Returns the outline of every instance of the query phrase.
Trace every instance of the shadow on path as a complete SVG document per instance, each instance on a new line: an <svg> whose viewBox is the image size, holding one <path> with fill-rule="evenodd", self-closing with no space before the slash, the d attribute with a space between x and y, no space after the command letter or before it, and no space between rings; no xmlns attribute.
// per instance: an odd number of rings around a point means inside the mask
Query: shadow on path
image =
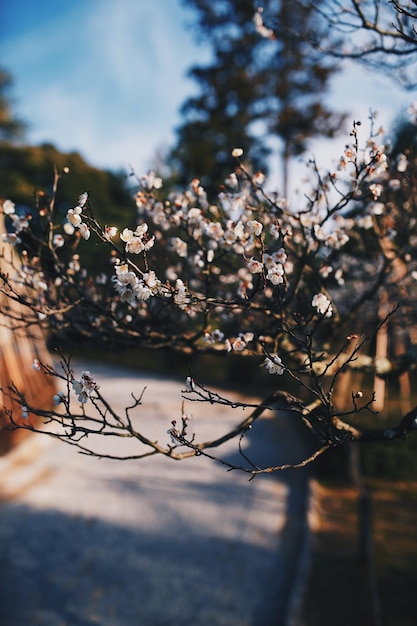
<svg viewBox="0 0 417 626"><path fill-rule="evenodd" d="M237 538L229 540L199 535L197 531L185 525L179 536L162 536L93 519L67 515L53 511L37 511L23 505L12 505L1 511L2 537L0 552L0 623L4 626L135 626L180 626L199 625L234 626L255 624L260 606L273 611L276 598L268 597L272 572L269 551L261 546L244 543Z"/></svg>
<svg viewBox="0 0 417 626"><path fill-rule="evenodd" d="M253 480L278 479L288 487L286 502L286 522L280 533L280 550L277 556L277 564L265 594L265 603L259 606L252 626L262 626L269 624L284 626L289 623L297 598L299 580L308 545L308 519L309 481L311 477L312 466L303 468L278 471L270 475L263 474ZM295 464L307 457L315 450L316 443L313 437L292 413L283 411L277 413L268 419L262 419L256 422L246 438L245 453L252 462L262 467L275 466L288 463ZM228 462L247 466L247 464L238 452L227 457ZM275 616L273 617L267 608L271 606L275 606Z"/></svg>

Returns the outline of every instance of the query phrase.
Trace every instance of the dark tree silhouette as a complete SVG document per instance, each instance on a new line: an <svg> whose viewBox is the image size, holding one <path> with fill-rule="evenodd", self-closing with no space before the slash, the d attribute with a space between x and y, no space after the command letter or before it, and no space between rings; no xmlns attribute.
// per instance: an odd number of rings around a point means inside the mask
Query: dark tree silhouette
<svg viewBox="0 0 417 626"><path fill-rule="evenodd" d="M265 159L271 146L266 139L277 138L281 141L282 183L282 193L287 194L288 166L291 157L299 155L305 151L309 138L319 135L331 136L340 129L343 117L327 109L323 102L330 78L337 68L335 62L329 63L320 51L313 50L307 42L316 31L319 18L311 6L284 0L269 3L269 12L273 14L280 25L271 38L261 37L258 32L253 2L249 0L235 1L184 0L186 4L195 9L199 34L211 43L214 58L206 67L193 67L190 73L198 84L199 94L188 99L183 106L184 123L178 128L178 141L169 159L178 180L183 184L192 176L200 178L209 192L217 190L231 168L230 155L232 147L239 146L245 149L254 170L265 169ZM293 31L303 34L303 38L293 36Z"/></svg>

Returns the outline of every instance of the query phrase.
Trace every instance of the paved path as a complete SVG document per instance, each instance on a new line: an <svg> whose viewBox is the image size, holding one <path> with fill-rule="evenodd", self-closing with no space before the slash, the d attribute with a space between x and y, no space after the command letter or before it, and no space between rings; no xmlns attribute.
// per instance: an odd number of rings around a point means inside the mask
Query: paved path
<svg viewBox="0 0 417 626"><path fill-rule="evenodd" d="M281 626L284 622L302 540L306 474L296 472L259 477L249 483L247 475L227 471L221 466L200 457L178 462L162 457L133 461L99 460L77 454L76 449L49 438L35 435L0 461L0 625L9 626ZM105 395L115 398L120 409L129 403L130 391L140 392L146 386L143 405L136 410L146 432L164 442L171 419L181 414L181 383L91 364L90 368ZM250 431L249 453L272 463L298 459L303 450L289 417L263 419ZM225 408L192 404L193 428L204 441L210 432L223 433L230 423L244 416ZM103 442L113 453L131 452L131 442L120 440L116 444ZM236 444L230 443L222 452L229 458L236 458Z"/></svg>

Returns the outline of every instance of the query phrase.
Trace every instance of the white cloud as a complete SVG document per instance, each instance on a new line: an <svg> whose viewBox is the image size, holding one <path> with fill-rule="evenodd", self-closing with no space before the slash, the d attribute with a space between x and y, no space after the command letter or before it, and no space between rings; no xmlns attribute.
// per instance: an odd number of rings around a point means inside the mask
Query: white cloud
<svg viewBox="0 0 417 626"><path fill-rule="evenodd" d="M141 168L145 168L158 146L173 141L173 128L180 122L179 107L193 87L185 78L187 67L207 57L207 52L197 46L183 28L184 13L180 3L172 0L143 0L139 2L135 0L93 0L88 3L77 0L62 14L50 14L47 23L35 23L29 33L11 35L3 51L4 63L16 78L16 93L20 101L19 113L31 123L29 138L32 142L50 141L63 150L78 150L94 164L105 167L124 167L131 161L134 154Z"/></svg>

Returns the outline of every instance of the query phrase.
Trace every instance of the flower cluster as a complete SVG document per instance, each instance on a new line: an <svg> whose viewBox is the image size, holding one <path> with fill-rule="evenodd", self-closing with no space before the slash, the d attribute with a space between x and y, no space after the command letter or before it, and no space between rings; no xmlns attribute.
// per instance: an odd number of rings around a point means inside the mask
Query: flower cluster
<svg viewBox="0 0 417 626"><path fill-rule="evenodd" d="M140 183L143 189L147 191L152 191L153 189L157 190L161 188L163 183L161 178L155 175L154 171L151 171L147 174L143 174L140 180Z"/></svg>
<svg viewBox="0 0 417 626"><path fill-rule="evenodd" d="M8 199L7 199L2 202L2 208L4 215L7 215L10 219L12 224L13 230L12 232L7 232L2 234L2 239L4 243L8 243L14 246L21 243L21 239L19 236L20 233L25 230L29 227L29 216L26 215L22 216L16 214L15 212L16 208L15 203Z"/></svg>
<svg viewBox="0 0 417 626"><path fill-rule="evenodd" d="M312 306L316 308L317 312L321 315L325 317L331 317L333 313L333 309L330 301L325 294L321 293L314 295L312 302Z"/></svg>
<svg viewBox="0 0 417 626"><path fill-rule="evenodd" d="M116 290L122 302L126 302L131 305L136 305L138 301L146 301L153 295L157 294L160 290L161 284L153 270L143 274L140 279L135 272L129 269L127 264L115 265L115 271L116 275L112 278Z"/></svg>
<svg viewBox="0 0 417 626"><path fill-rule="evenodd" d="M73 391L77 394L79 403L86 404L88 400L93 392L99 389L99 386L95 382L91 375L90 371L85 370L82 372L81 381L74 380L72 381ZM61 398L64 396L60 396Z"/></svg>
<svg viewBox="0 0 417 626"><path fill-rule="evenodd" d="M254 333L250 332L240 333L234 340L226 339L225 343L227 352L231 352L229 351L241 352L247 348L249 343L251 343L254 339Z"/></svg>
<svg viewBox="0 0 417 626"><path fill-rule="evenodd" d="M184 441L187 436L187 430L189 425L189 421L192 420L192 416L189 414L183 414L182 419L182 425L181 429L177 426L177 422L175 419L171 421L171 427L166 431L170 438L170 446L175 447L180 446L184 444Z"/></svg>
<svg viewBox="0 0 417 626"><path fill-rule="evenodd" d="M74 208L70 208L67 213L67 221L68 225L66 229L67 234L71 234L74 229L78 229L83 239L88 240L91 234L90 230L85 222L82 221L82 212L88 201L88 193L84 192L79 198L78 205Z"/></svg>
<svg viewBox="0 0 417 626"><path fill-rule="evenodd" d="M267 356L263 364L267 370L269 374L276 375L281 375L285 372L285 367L283 366L281 358L276 354L272 354Z"/></svg>
<svg viewBox="0 0 417 626"><path fill-rule="evenodd" d="M190 302L190 299L187 288L182 279L176 279L176 286L174 298L174 301L180 308L185 309L187 304Z"/></svg>
<svg viewBox="0 0 417 626"><path fill-rule="evenodd" d="M224 339L224 334L220 329L216 329L211 332L205 331L204 336L205 341L211 344L217 343L221 343Z"/></svg>
<svg viewBox="0 0 417 626"><path fill-rule="evenodd" d="M125 251L129 253L138 254L145 251L149 251L153 246L156 238L148 235L148 225L145 223L138 226L135 231L125 228L120 235L120 239L126 244Z"/></svg>

